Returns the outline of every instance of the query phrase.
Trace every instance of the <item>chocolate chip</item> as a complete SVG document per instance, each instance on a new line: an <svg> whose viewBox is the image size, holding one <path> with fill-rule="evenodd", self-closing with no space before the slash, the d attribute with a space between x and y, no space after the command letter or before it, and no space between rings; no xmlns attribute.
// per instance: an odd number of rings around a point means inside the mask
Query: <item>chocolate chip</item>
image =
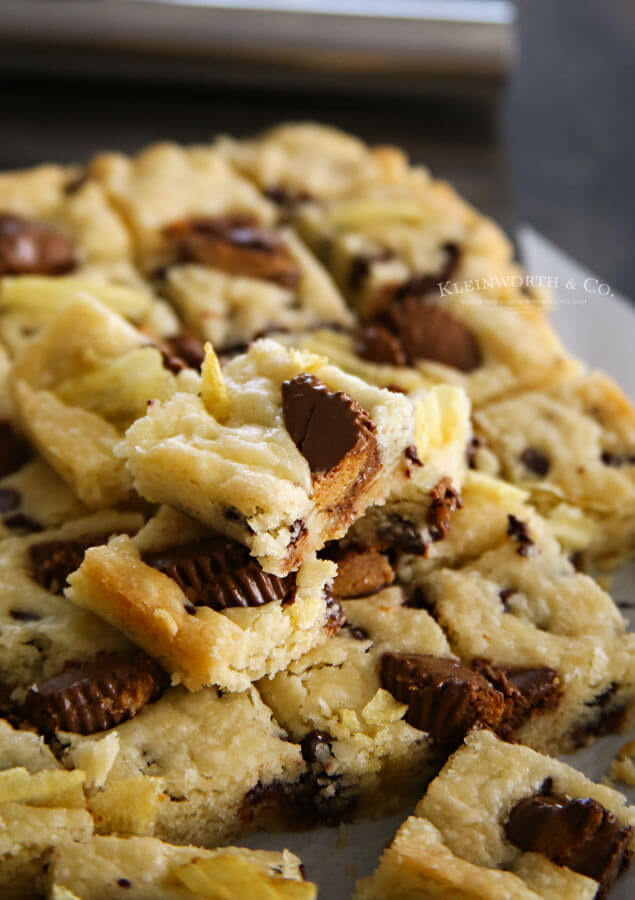
<svg viewBox="0 0 635 900"><path fill-rule="evenodd" d="M531 719L538 712L556 708L562 698L559 673L550 667L506 667L494 664L489 660L478 658L472 662L473 669L483 676L499 691L504 695L505 709L496 729L500 736L510 738L517 729Z"/></svg>
<svg viewBox="0 0 635 900"><path fill-rule="evenodd" d="M5 526L11 529L23 531L30 533L41 532L45 527L40 523L32 518L21 513L16 513L4 518L3 521Z"/></svg>
<svg viewBox="0 0 635 900"><path fill-rule="evenodd" d="M21 495L17 490L10 488L0 488L0 514L6 513L15 510L20 505L21 499Z"/></svg>
<svg viewBox="0 0 635 900"><path fill-rule="evenodd" d="M624 465L635 465L635 454L625 454L621 455L608 451L603 451L601 455L601 459L604 465L611 467L620 467Z"/></svg>
<svg viewBox="0 0 635 900"><path fill-rule="evenodd" d="M183 591L190 605L206 606L218 611L233 607L257 607L274 601L291 602L295 596L295 574L282 578L264 571L243 545L219 535L206 540L163 551L148 553L143 556L144 562L173 579Z"/></svg>
<svg viewBox="0 0 635 900"><path fill-rule="evenodd" d="M480 437L474 436L468 443L466 449L466 460L468 467L472 469L476 468L475 461L476 454L478 450L486 445L486 441Z"/></svg>
<svg viewBox="0 0 635 900"><path fill-rule="evenodd" d="M10 609L9 612L10 617L16 621L29 622L39 621L41 617L39 614L27 611L26 610Z"/></svg>
<svg viewBox="0 0 635 900"><path fill-rule="evenodd" d="M352 549L344 554L337 560L338 570L333 586L333 593L341 598L366 596L376 593L391 584L395 576L392 568L386 558L373 548L368 548L360 551Z"/></svg>
<svg viewBox="0 0 635 900"><path fill-rule="evenodd" d="M595 898L604 898L621 871L627 867L631 854L629 846L633 833L632 827L621 826L615 815L591 798L569 798L539 795L522 800L513 807L505 826L506 839L522 850L542 853L554 862L597 881L601 885Z"/></svg>
<svg viewBox="0 0 635 900"><path fill-rule="evenodd" d="M129 879L125 878L121 878L117 880L117 882L118 886L122 888L129 888L133 885L132 884Z"/></svg>
<svg viewBox="0 0 635 900"><path fill-rule="evenodd" d="M463 506L462 500L459 493L453 487L449 478L443 477L430 492L431 502L427 514L427 522L432 540L436 542L444 539L450 530L451 520L451 514Z"/></svg>
<svg viewBox="0 0 635 900"><path fill-rule="evenodd" d="M546 476L550 468L550 463L549 459L545 454L533 447L528 447L521 453L520 458L525 467L540 477Z"/></svg>
<svg viewBox="0 0 635 900"><path fill-rule="evenodd" d="M510 607L509 606L508 601L510 597L517 593L516 589L510 588L504 588L499 593L499 598L506 612L508 612Z"/></svg>
<svg viewBox="0 0 635 900"><path fill-rule="evenodd" d="M283 415L285 426L292 439L309 464L312 473L326 472L335 467L348 455L369 459L376 451L375 427L367 412L351 397L343 391L332 392L313 375L302 374L282 384Z"/></svg>
<svg viewBox="0 0 635 900"><path fill-rule="evenodd" d="M350 628L350 634L352 638L359 641L363 641L368 640L370 636L367 630L359 626L355 626Z"/></svg>
<svg viewBox="0 0 635 900"><path fill-rule="evenodd" d="M364 284L370 273L372 267L374 263L390 260L394 257L394 253L388 248L382 248L375 251L371 251L355 255L351 261L348 276L348 283L351 290L358 291Z"/></svg>
<svg viewBox="0 0 635 900"><path fill-rule="evenodd" d="M383 686L400 702L408 704L408 710L405 717L406 721L417 729L428 732L440 745L447 747L457 746L469 729L476 725L495 727L500 720L504 710L504 698L483 676L465 667L455 660L427 655L387 652L381 658L381 678Z"/></svg>
<svg viewBox="0 0 635 900"><path fill-rule="evenodd" d="M323 766L328 762L331 756L331 745L332 739L331 735L325 732L317 730L313 730L306 735L300 743L303 759L309 764L317 763Z"/></svg>
<svg viewBox="0 0 635 900"><path fill-rule="evenodd" d="M412 444L407 446L405 450L405 454L407 458L414 466L421 467L424 465L419 457L416 445Z"/></svg>
<svg viewBox="0 0 635 900"><path fill-rule="evenodd" d="M296 287L302 276L301 269L283 241L276 232L259 226L255 218L247 213L219 218L202 218L174 223L164 230L165 237L174 245L178 262L193 262L233 274L272 281L291 290Z"/></svg>
<svg viewBox="0 0 635 900"><path fill-rule="evenodd" d="M63 235L51 227L32 220L9 214L0 214L0 276L33 274L46 275L60 275L72 271L77 265L73 244Z"/></svg>
<svg viewBox="0 0 635 900"><path fill-rule="evenodd" d="M481 365L482 357L478 341L466 324L438 304L419 294L407 294L404 298L388 306L377 321L395 336L399 342L408 364L413 365L419 360L429 360L441 363L464 372L471 372Z"/></svg>
<svg viewBox="0 0 635 900"><path fill-rule="evenodd" d="M147 704L157 699L169 684L169 676L150 657L140 653L130 660L112 655L105 655L90 664L74 666L56 676L43 680L29 689L23 708L24 717L43 734L60 731L66 731L82 734L91 734L111 728L134 716Z"/></svg>
<svg viewBox="0 0 635 900"><path fill-rule="evenodd" d="M427 543L424 539L418 526L414 523L395 513L390 513L378 527L378 535L382 549L394 549L407 554L422 555L426 552Z"/></svg>
<svg viewBox="0 0 635 900"><path fill-rule="evenodd" d="M442 250L446 256L437 273L417 275L397 287L394 294L395 298L399 300L411 295L423 297L436 289L443 283L450 279L458 263L460 256L460 247L453 242L448 242L443 245Z"/></svg>
<svg viewBox="0 0 635 900"><path fill-rule="evenodd" d="M264 191L265 196L274 203L278 205L292 205L303 202L309 201L313 199L311 194L305 191L292 191L287 187L280 185L267 187Z"/></svg>
<svg viewBox="0 0 635 900"><path fill-rule="evenodd" d="M163 357L164 366L170 371L176 374L186 368L200 370L205 357L205 352L203 343L193 335L183 332L183 333L164 339L157 345Z"/></svg>
<svg viewBox="0 0 635 900"><path fill-rule="evenodd" d="M417 585L414 589L403 605L408 608L424 610L430 614L433 618L436 617L436 608L434 600L430 597L426 589L423 585Z"/></svg>
<svg viewBox="0 0 635 900"><path fill-rule="evenodd" d="M109 535L97 535L79 540L53 540L32 544L29 549L29 558L33 578L39 585L52 593L61 595L67 583L67 577L81 565L86 550L90 547L104 543Z"/></svg>
<svg viewBox="0 0 635 900"><path fill-rule="evenodd" d="M357 337L355 344L355 352L360 358L374 363L395 366L406 366L406 356L398 338L387 329L378 324L369 324L362 328Z"/></svg>
<svg viewBox="0 0 635 900"><path fill-rule="evenodd" d="M29 445L23 438L16 434L10 422L6 420L0 420L0 478L7 476L21 468L28 460L30 456L30 449Z"/></svg>
<svg viewBox="0 0 635 900"><path fill-rule="evenodd" d="M539 551L530 535L527 523L519 519L512 514L508 514L508 520L507 535L519 544L517 549L517 553L522 556L528 558L536 555Z"/></svg>

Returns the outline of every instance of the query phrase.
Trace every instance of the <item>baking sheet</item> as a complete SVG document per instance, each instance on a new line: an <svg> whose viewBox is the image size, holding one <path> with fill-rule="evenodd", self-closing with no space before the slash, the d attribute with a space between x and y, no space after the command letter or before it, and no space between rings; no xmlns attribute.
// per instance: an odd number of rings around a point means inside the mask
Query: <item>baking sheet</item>
<svg viewBox="0 0 635 900"><path fill-rule="evenodd" d="M518 239L527 272L558 280L554 292L553 323L568 348L588 363L590 368L601 367L615 377L631 397L635 397L635 307L612 291L610 286L575 262L531 228L526 227L519 230ZM418 797L411 802L396 814L377 820L344 825L337 828L320 828L300 834L255 834L245 842L248 847L266 849L290 849L302 858L308 878L318 884L322 900L350 900L356 879L372 872L385 845L390 842L399 826L412 811ZM620 747L635 734L604 737L593 745L562 759L597 781L608 774L612 760ZM628 605L635 602L635 564L616 574L610 591L635 628L635 610ZM610 895L611 900L631 900L635 895L635 866L617 882ZM614 785L635 802L635 789L621 784Z"/></svg>

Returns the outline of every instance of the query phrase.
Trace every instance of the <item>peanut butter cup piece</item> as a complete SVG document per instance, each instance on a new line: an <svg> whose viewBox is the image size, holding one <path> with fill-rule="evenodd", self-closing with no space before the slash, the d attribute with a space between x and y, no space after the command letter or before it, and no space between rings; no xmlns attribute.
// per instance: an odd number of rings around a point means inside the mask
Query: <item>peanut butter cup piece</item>
<svg viewBox="0 0 635 900"><path fill-rule="evenodd" d="M451 514L463 506L461 496L452 485L449 477L443 477L430 491L431 503L427 513L427 521L432 541L442 540L449 533L451 522Z"/></svg>
<svg viewBox="0 0 635 900"><path fill-rule="evenodd" d="M76 268L77 263L73 244L62 234L50 226L11 214L0 214L0 276L33 274L44 275L59 275L67 273Z"/></svg>
<svg viewBox="0 0 635 900"><path fill-rule="evenodd" d="M163 357L164 366L170 371L176 374L186 368L200 370L205 357L204 345L198 338L191 334L185 332L164 339L157 345Z"/></svg>
<svg viewBox="0 0 635 900"><path fill-rule="evenodd" d="M146 705L158 699L169 683L169 675L149 657L141 653L130 660L112 655L105 655L92 663L72 667L58 675L44 680L29 688L22 711L25 718L43 734L59 731L67 731L80 734L91 734L111 728L134 716Z"/></svg>
<svg viewBox="0 0 635 900"><path fill-rule="evenodd" d="M396 366L406 366L406 355L397 336L393 334L386 328L378 324L369 324L362 329L358 335L355 345L356 354L363 359L375 363Z"/></svg>
<svg viewBox="0 0 635 900"><path fill-rule="evenodd" d="M381 317L380 323L397 337L408 364L413 364L418 360L429 360L439 362L465 372L471 372L482 364L482 354L477 340L467 325L437 303L418 293L412 293L386 307Z"/></svg>
<svg viewBox="0 0 635 900"><path fill-rule="evenodd" d="M394 571L386 558L373 547L360 550L350 549L336 560L338 568L336 578L333 584L333 591L335 595L344 598L351 598L372 595L393 583L395 576Z"/></svg>
<svg viewBox="0 0 635 900"><path fill-rule="evenodd" d="M145 554L143 558L147 564L167 575L175 581L193 606L206 606L218 611L231 607L257 607L275 601L291 604L295 598L295 574L281 577L265 572L242 545L219 535L204 541L193 543L167 550Z"/></svg>
<svg viewBox="0 0 635 900"><path fill-rule="evenodd" d="M451 659L428 655L387 652L381 657L380 672L383 686L399 701L409 705L405 720L414 727L427 732L441 745L448 748L457 746L472 726L487 726L495 728L504 713L504 697L481 675Z"/></svg>
<svg viewBox="0 0 635 900"><path fill-rule="evenodd" d="M6 420L0 420L0 478L7 476L18 470L23 465L27 462L30 456L30 451L29 444L15 432L10 422Z"/></svg>
<svg viewBox="0 0 635 900"><path fill-rule="evenodd" d="M83 538L79 540L57 540L45 541L30 545L29 554L32 576L39 585L52 593L61 595L66 587L68 576L81 565L86 550L90 547L104 543L108 538L108 534Z"/></svg>
<svg viewBox="0 0 635 900"><path fill-rule="evenodd" d="M631 854L629 847L633 832L632 827L622 827L614 815L591 797L570 799L546 794L539 794L520 801L512 810L505 826L506 839L522 850L542 853L554 862L597 881L601 885L595 898L604 898L618 875L628 866Z"/></svg>
<svg viewBox="0 0 635 900"><path fill-rule="evenodd" d="M496 689L502 693L505 701L505 710L496 731L503 737L511 737L514 731L540 711L557 708L562 696L560 676L555 669L548 667L507 667L496 665L485 659L477 658L472 663L473 669L487 679Z"/></svg>
<svg viewBox="0 0 635 900"><path fill-rule="evenodd" d="M300 451L308 461L312 473L325 473L335 468L347 458L359 460L359 470L363 469L369 459L376 451L375 427L367 412L351 397L343 391L332 392L313 375L301 374L282 384L283 417L286 429Z"/></svg>
<svg viewBox="0 0 635 900"><path fill-rule="evenodd" d="M176 254L178 262L193 262L232 274L268 280L290 289L296 288L302 274L300 268L283 241L276 232L260 226L252 215L237 214L220 218L200 218L181 221L168 226L164 231L165 237L176 247Z"/></svg>

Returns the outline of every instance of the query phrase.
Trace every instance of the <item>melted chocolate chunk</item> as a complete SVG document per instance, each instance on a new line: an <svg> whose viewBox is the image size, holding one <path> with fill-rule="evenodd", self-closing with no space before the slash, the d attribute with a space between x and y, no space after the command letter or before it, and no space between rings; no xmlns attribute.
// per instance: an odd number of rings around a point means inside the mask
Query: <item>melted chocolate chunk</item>
<svg viewBox="0 0 635 900"><path fill-rule="evenodd" d="M526 468L538 476L542 477L546 476L550 468L550 463L549 459L545 454L533 447L528 447L520 454L520 459Z"/></svg>
<svg viewBox="0 0 635 900"><path fill-rule="evenodd" d="M427 521L432 541L441 541L449 532L451 523L451 514L463 506L460 495L453 487L449 478L443 477L430 492L431 503L427 513Z"/></svg>
<svg viewBox="0 0 635 900"><path fill-rule="evenodd" d="M51 227L32 220L9 214L0 214L0 276L33 274L44 275L59 275L67 273L75 269L77 263L73 244L63 235Z"/></svg>
<svg viewBox="0 0 635 900"><path fill-rule="evenodd" d="M522 800L512 809L505 827L506 836L510 842L524 851L540 852L556 863L595 880L601 885L595 898L604 898L616 878L628 865L631 854L629 847L633 832L631 827L621 826L616 817L599 803L591 798L578 798L572 799L548 795L537 795Z"/></svg>
<svg viewBox="0 0 635 900"><path fill-rule="evenodd" d="M414 727L427 732L441 745L449 748L457 746L469 729L476 725L494 727L498 724L504 711L504 700L502 695L481 675L453 660L429 655L407 654L388 652L381 657L381 678L383 686L400 702L408 704L405 720Z"/></svg>
<svg viewBox="0 0 635 900"><path fill-rule="evenodd" d="M337 559L338 571L333 586L333 592L336 596L344 598L367 596L376 593L394 582L394 572L386 558L373 548L368 548L361 550L352 549L343 554Z"/></svg>
<svg viewBox="0 0 635 900"><path fill-rule="evenodd" d="M91 734L111 728L134 716L147 704L156 700L169 684L169 676L152 659L141 653L130 660L108 654L90 664L75 666L54 677L43 680L29 689L22 711L25 719L43 734L60 731L67 731L80 734Z"/></svg>
<svg viewBox="0 0 635 900"><path fill-rule="evenodd" d="M178 335L163 339L159 347L163 357L164 365L168 370L176 374L186 368L200 370L205 357L205 352L203 343L193 335L184 332Z"/></svg>
<svg viewBox="0 0 635 900"><path fill-rule="evenodd" d="M375 427L367 412L352 398L343 391L332 392L313 375L302 374L282 384L283 417L286 429L300 451L308 461L312 473L326 472L338 465L346 456L353 455L368 458L376 453Z"/></svg>
<svg viewBox="0 0 635 900"><path fill-rule="evenodd" d="M176 582L192 605L209 607L217 611L232 607L257 607L273 601L293 602L295 595L295 574L283 578L264 572L245 547L230 539L219 535L209 539L162 551L148 553L143 556L144 562L167 575Z"/></svg>
<svg viewBox="0 0 635 900"><path fill-rule="evenodd" d="M7 476L21 468L28 460L30 456L30 448L27 442L14 431L10 422L6 420L0 420L0 478Z"/></svg>
<svg viewBox="0 0 635 900"><path fill-rule="evenodd" d="M538 550L535 546L534 542L529 532L529 528L526 522L522 521L512 514L508 514L508 520L507 535L519 544L516 552L521 556L529 558L537 554Z"/></svg>
<svg viewBox="0 0 635 900"><path fill-rule="evenodd" d="M562 697L559 674L556 670L546 667L507 667L496 665L485 659L475 659L472 664L473 669L487 679L504 696L505 704L504 712L496 729L500 736L510 738L517 729L539 712L557 707Z"/></svg>
<svg viewBox="0 0 635 900"><path fill-rule="evenodd" d="M438 362L465 372L471 372L481 365L482 357L478 341L466 324L438 304L419 294L408 294L402 299L388 306L377 322L396 336L406 358L406 362L411 365L418 360L429 360Z"/></svg>
<svg viewBox="0 0 635 900"><path fill-rule="evenodd" d="M5 517L3 520L6 527L31 533L39 532L44 530L44 526L32 518L20 513L16 513Z"/></svg>
<svg viewBox="0 0 635 900"><path fill-rule="evenodd" d="M272 281L291 290L299 283L302 273L297 263L282 240L276 232L260 226L252 215L238 214L221 218L203 218L175 223L165 229L165 235L176 247L177 261L182 262L193 262L234 274Z"/></svg>
<svg viewBox="0 0 635 900"><path fill-rule="evenodd" d="M575 746L583 746L591 736L603 736L620 730L626 717L627 707L622 703L615 704L615 699L618 689L617 683L612 682L609 686L584 705L594 710L594 715L587 719L576 728L572 736Z"/></svg>
<svg viewBox="0 0 635 900"><path fill-rule="evenodd" d="M98 535L77 540L55 540L32 544L29 549L30 564L33 578L40 586L53 593L61 595L67 583L67 577L81 565L86 550L91 547L103 543L107 540L108 535Z"/></svg>
<svg viewBox="0 0 635 900"><path fill-rule="evenodd" d="M368 324L359 333L355 345L355 353L362 359L375 363L400 367L406 365L406 356L398 338L387 329L378 324Z"/></svg>
<svg viewBox="0 0 635 900"><path fill-rule="evenodd" d="M370 636L369 632L365 629L359 626L350 627L350 634L352 638L359 641L368 640Z"/></svg>
<svg viewBox="0 0 635 900"><path fill-rule="evenodd" d="M310 765L317 763L322 766L328 762L331 756L331 743L333 739L330 734L317 730L313 730L306 735L300 743L303 759Z"/></svg>
<svg viewBox="0 0 635 900"><path fill-rule="evenodd" d="M0 488L0 514L8 513L16 509L20 505L21 499L21 495L17 490L10 488Z"/></svg>

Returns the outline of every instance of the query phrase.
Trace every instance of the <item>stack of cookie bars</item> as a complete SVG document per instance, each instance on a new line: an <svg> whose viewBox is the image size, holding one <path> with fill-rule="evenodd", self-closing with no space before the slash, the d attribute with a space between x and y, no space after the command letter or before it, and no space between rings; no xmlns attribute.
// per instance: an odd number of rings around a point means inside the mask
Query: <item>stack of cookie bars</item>
<svg viewBox="0 0 635 900"><path fill-rule="evenodd" d="M635 639L610 596L592 575L625 562L635 550L635 411L618 386L568 354L549 325L548 298L525 279L499 229L393 147L371 147L325 126L280 126L252 140L219 139L207 146L156 145L131 158L108 152L80 167L47 166L0 176L0 890L2 898L315 898L297 856L224 846L255 829L302 828L384 814L423 797L356 896L360 898L604 898L635 847L635 815L620 794L552 758L631 725L635 716Z"/></svg>

